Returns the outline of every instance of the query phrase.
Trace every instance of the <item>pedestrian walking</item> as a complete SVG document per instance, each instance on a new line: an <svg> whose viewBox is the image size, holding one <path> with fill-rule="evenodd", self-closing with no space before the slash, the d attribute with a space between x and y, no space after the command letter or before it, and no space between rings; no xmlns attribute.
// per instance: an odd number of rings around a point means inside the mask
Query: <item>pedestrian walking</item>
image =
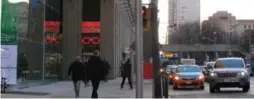
<svg viewBox="0 0 254 99"><path fill-rule="evenodd" d="M104 82L107 82L108 80L108 75L111 70L110 63L109 65L108 61L104 60L105 72L104 78Z"/></svg>
<svg viewBox="0 0 254 99"><path fill-rule="evenodd" d="M27 58L25 53L22 53L18 55L18 59L17 64L18 68L17 72L18 70L18 77L16 78L21 79L22 82L26 80L27 78L27 71L29 70L28 67L29 67L28 64Z"/></svg>
<svg viewBox="0 0 254 99"><path fill-rule="evenodd" d="M82 65L82 60L80 56L77 56L75 61L72 63L71 64L68 70L68 76L72 79L74 87L75 95L76 99L77 98L79 97L80 89L80 85L82 81L84 78L84 71L85 73L84 69L85 71L83 64Z"/></svg>
<svg viewBox="0 0 254 99"><path fill-rule="evenodd" d="M99 51L97 50L95 50L93 54L95 55L91 56L89 60L88 59L87 75L88 79L91 81L93 89L92 93L91 98L98 98L98 94L97 91L99 87L100 81L105 79L104 78L105 69L103 59L102 61L99 55Z"/></svg>
<svg viewBox="0 0 254 99"><path fill-rule="evenodd" d="M84 78L83 82L85 85L85 87L90 86L88 85L89 81L87 78L87 70L88 62L88 58L84 57L83 60L84 72L85 70L84 74Z"/></svg>
<svg viewBox="0 0 254 99"><path fill-rule="evenodd" d="M133 89L131 75L131 63L130 58L127 58L125 53L122 54L121 70L122 80L121 85L121 89L123 89L126 78L128 79L128 82L131 89Z"/></svg>

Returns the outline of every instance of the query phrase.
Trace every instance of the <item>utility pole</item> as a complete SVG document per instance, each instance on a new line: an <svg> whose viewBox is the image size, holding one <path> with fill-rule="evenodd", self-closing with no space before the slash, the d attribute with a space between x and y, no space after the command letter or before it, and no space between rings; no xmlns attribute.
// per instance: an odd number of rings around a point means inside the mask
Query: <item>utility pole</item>
<svg viewBox="0 0 254 99"><path fill-rule="evenodd" d="M134 0L136 1L135 3L136 7L135 5L136 11L136 56L135 54L136 58L136 67L135 67L137 72L136 73L136 98L143 98L143 35L142 22L144 21L141 21L142 17L142 1L140 0Z"/></svg>
<svg viewBox="0 0 254 99"><path fill-rule="evenodd" d="M153 81L154 79L153 84L153 98L162 98L161 83L161 79L159 71L160 70L159 53L159 49L158 32L158 0L152 0L150 7L151 7L151 31L153 36L152 37L152 48L153 64Z"/></svg>

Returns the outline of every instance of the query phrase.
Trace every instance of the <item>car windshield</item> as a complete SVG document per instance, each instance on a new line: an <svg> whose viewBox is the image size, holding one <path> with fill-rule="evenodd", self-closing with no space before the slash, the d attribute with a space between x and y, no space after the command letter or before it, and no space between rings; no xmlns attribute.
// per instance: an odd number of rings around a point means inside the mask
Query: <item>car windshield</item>
<svg viewBox="0 0 254 99"><path fill-rule="evenodd" d="M208 63L207 66L208 67L214 67L215 62L210 62L212 63Z"/></svg>
<svg viewBox="0 0 254 99"><path fill-rule="evenodd" d="M244 66L244 64L242 60L238 59L229 59L227 60L220 60L216 61L214 68L243 68Z"/></svg>
<svg viewBox="0 0 254 99"><path fill-rule="evenodd" d="M201 72L201 71L200 67L196 66L181 66L177 68L176 71L179 72Z"/></svg>
<svg viewBox="0 0 254 99"><path fill-rule="evenodd" d="M174 69L178 66L167 66L166 70L169 71L175 70Z"/></svg>
<svg viewBox="0 0 254 99"><path fill-rule="evenodd" d="M201 70L206 70L206 67L201 67L200 66Z"/></svg>

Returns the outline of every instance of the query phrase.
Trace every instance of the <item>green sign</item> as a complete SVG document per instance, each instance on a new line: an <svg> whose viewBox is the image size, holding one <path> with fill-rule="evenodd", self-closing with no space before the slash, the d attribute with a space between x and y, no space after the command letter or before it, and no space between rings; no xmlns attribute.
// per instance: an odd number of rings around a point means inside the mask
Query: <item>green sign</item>
<svg viewBox="0 0 254 99"><path fill-rule="evenodd" d="M17 43L17 27L18 23L17 21L18 13L17 9L18 10L16 5L12 3L11 3L7 0L2 0L2 10L1 17L2 15L1 22L1 45L16 45Z"/></svg>

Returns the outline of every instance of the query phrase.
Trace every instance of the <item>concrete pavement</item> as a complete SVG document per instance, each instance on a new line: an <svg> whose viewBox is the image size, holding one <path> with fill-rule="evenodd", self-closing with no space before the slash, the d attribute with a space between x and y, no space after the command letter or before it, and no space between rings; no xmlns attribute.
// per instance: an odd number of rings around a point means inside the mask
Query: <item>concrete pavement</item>
<svg viewBox="0 0 254 99"><path fill-rule="evenodd" d="M53 83L51 84L28 88L19 91L24 93L21 94L19 93L3 94L0 96L3 98L74 98L73 85L71 81L60 81L62 82ZM232 89L226 88L228 89L222 89L223 92L219 93L213 93L212 95L209 91L209 87L207 83L204 90L173 90L171 86L169 88L169 93L170 97L175 98L254 98L254 78L251 78L251 90L247 93L245 93L241 92L241 89L232 88ZM125 84L125 88L121 91L120 86L121 79L119 77L118 79L112 80L108 82L102 82L98 91L100 99L101 98L135 98L135 82L134 85L134 89L130 90L127 80ZM152 96L152 80L145 80L144 83L144 98L151 98ZM85 89L83 83L80 89L81 90L80 95L81 98L90 98L92 90L92 87L86 87Z"/></svg>
<svg viewBox="0 0 254 99"><path fill-rule="evenodd" d="M15 94L17 93L9 94L2 94L1 97L4 98L18 98L16 97L23 98L74 98L73 85L71 81L60 81L62 82L52 83L54 84L45 85L34 87L28 88L21 90L20 91L20 92L25 93L31 93L30 95L26 94ZM132 85L134 85L134 89L132 90L130 89L127 81L126 81L124 89L121 90L120 87L121 79L119 78L114 80L109 80L109 82L103 82L101 83L98 91L99 97L104 98L135 98L135 83ZM152 80L145 80L144 83L144 97L147 98L151 98L152 96ZM85 89L83 83L80 89L80 97L83 98L90 98L92 90L92 88L90 87L86 87ZM44 96L43 94L44 92Z"/></svg>

